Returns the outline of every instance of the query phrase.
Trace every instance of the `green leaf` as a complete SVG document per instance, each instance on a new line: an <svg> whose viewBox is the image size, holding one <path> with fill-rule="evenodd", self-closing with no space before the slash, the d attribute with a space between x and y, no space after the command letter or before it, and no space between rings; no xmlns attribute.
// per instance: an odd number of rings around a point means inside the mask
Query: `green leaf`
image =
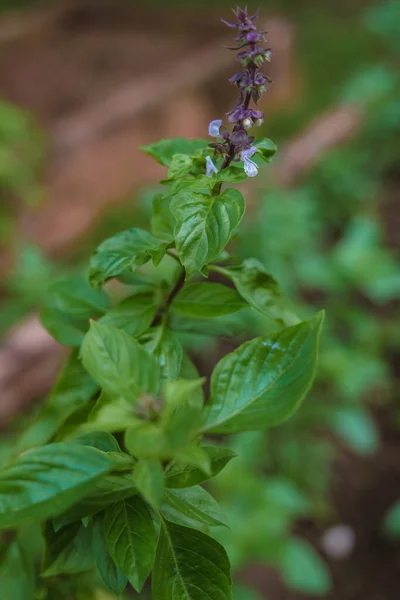
<svg viewBox="0 0 400 600"><path fill-rule="evenodd" d="M126 447L132 456L142 459L169 459L173 454L173 450L169 439L163 430L159 428L156 424L148 422L142 422L136 426L128 428L125 433L124 442Z"/></svg>
<svg viewBox="0 0 400 600"><path fill-rule="evenodd" d="M44 536L46 547L45 556L41 576L48 577L65 574L71 574L80 573L92 569L94 564L93 556L91 550L92 543L91 530L80 523L72 524L55 533L51 522L47 522L44 531Z"/></svg>
<svg viewBox="0 0 400 600"><path fill-rule="evenodd" d="M183 459L180 461L175 461L169 464L165 472L165 483L168 488L185 488L197 485L218 474L236 454L231 449L217 446L202 446L201 449L208 454L210 462L210 472L208 475L201 469L191 464L187 464Z"/></svg>
<svg viewBox="0 0 400 600"><path fill-rule="evenodd" d="M66 509L72 504L91 491L99 480L103 476L110 470L112 463L106 455L93 448L85 447L73 444L58 443L31 450L19 456L15 462L0 470L0 529L5 529L17 526L27 520L44 520Z"/></svg>
<svg viewBox="0 0 400 600"><path fill-rule="evenodd" d="M139 460L134 469L134 480L137 488L147 502L152 506L156 508L160 507L164 491L164 472L160 462L156 460Z"/></svg>
<svg viewBox="0 0 400 600"><path fill-rule="evenodd" d="M384 532L393 538L400 538L400 499L395 504L391 506L385 515L384 520L383 526Z"/></svg>
<svg viewBox="0 0 400 600"><path fill-rule="evenodd" d="M217 182L238 183L242 182L248 179L248 177L245 172L243 168L243 163L240 164L240 166L236 163L227 168L228 169L221 170L215 175Z"/></svg>
<svg viewBox="0 0 400 600"><path fill-rule="evenodd" d="M153 600L232 600L232 586L229 560L223 547L213 539L198 531L170 523L162 520L161 527L152 579L152 594Z"/></svg>
<svg viewBox="0 0 400 600"><path fill-rule="evenodd" d="M174 523L194 528L208 526L227 526L226 519L221 510L216 500L200 486L194 486L183 489L167 489L165 492L161 512L166 519Z"/></svg>
<svg viewBox="0 0 400 600"><path fill-rule="evenodd" d="M227 273L232 279L240 295L251 305L262 313L272 317L280 316L278 306L280 299L280 290L277 282L264 268L262 264L257 259L251 258L243 261L240 265L232 267L226 269Z"/></svg>
<svg viewBox="0 0 400 600"><path fill-rule="evenodd" d="M162 140L153 144L140 147L147 154L151 156L160 164L165 166L169 166L175 154L194 154L199 149L205 148L208 144L207 140L198 139L188 140L184 138L175 138L167 140Z"/></svg>
<svg viewBox="0 0 400 600"><path fill-rule="evenodd" d="M81 350L83 364L90 374L106 393L117 397L121 396L129 402L134 403L141 392L151 393L156 391L159 384L159 375L157 365L153 358L136 340L117 328L103 325L92 321L90 329L84 340Z"/></svg>
<svg viewBox="0 0 400 600"><path fill-rule="evenodd" d="M166 382L163 388L164 406L160 421L161 426L169 437L170 441L170 445L176 449L188 444L194 438L201 426L202 422L202 411L203 407L202 400L197 391L203 384L203 379L196 380L179 380Z"/></svg>
<svg viewBox="0 0 400 600"><path fill-rule="evenodd" d="M191 444L175 452L175 459L197 468L203 472L206 477L209 477L211 473L211 468L209 455L203 450L203 448L195 444ZM198 430L198 426L194 428L194 431Z"/></svg>
<svg viewBox="0 0 400 600"><path fill-rule="evenodd" d="M193 158L186 154L178 153L174 154L170 162L168 170L168 180L177 179L183 177L189 173L193 165Z"/></svg>
<svg viewBox="0 0 400 600"><path fill-rule="evenodd" d="M70 317L59 311L49 308L45 308L41 311L40 320L42 325L60 344L71 347L79 347L89 326L88 320L81 320Z"/></svg>
<svg viewBox="0 0 400 600"><path fill-rule="evenodd" d="M73 412L88 403L94 395L97 389L97 385L89 375L82 365L78 357L78 351L74 350L70 355L67 362L56 383L46 403L37 416L34 422L23 434L17 445L17 451L20 452L34 446L42 445L50 441L57 431Z"/></svg>
<svg viewBox="0 0 400 600"><path fill-rule="evenodd" d="M161 260L165 253L165 245L151 234L144 230L136 228L120 232L114 236L104 241L97 249L93 255L90 262L89 277L90 284L94 287L99 287L108 279L119 276L125 272L133 272L140 266L146 263L152 258L157 264Z"/></svg>
<svg viewBox="0 0 400 600"><path fill-rule="evenodd" d="M233 313L248 307L248 303L244 301L236 291L228 287L218 283L195 283L184 286L177 295L171 305L171 310L175 311L186 316L197 318L210 318Z"/></svg>
<svg viewBox="0 0 400 600"><path fill-rule="evenodd" d="M128 580L118 569L109 554L106 543L103 531L103 516L98 514L93 521L92 551L96 564L97 568L104 583L115 595L120 596L123 592L128 582Z"/></svg>
<svg viewBox="0 0 400 600"><path fill-rule="evenodd" d="M14 541L10 545L0 565L0 587L3 598L9 600L33 600L35 591L34 570L32 562L18 541Z"/></svg>
<svg viewBox="0 0 400 600"><path fill-rule="evenodd" d="M210 400L207 406L207 422L205 430L217 433L230 433L247 430L255 430L273 426L288 418L298 407L311 385L314 375L318 349L319 334L324 313L318 313L314 318L264 337L260 337L245 343L234 352L224 357L217 365L212 375Z"/></svg>
<svg viewBox="0 0 400 600"><path fill-rule="evenodd" d="M182 361L182 365L179 377L183 379L187 379L191 380L195 379L199 380L200 376L198 371L196 367L189 357L187 353L184 352ZM204 393L203 388L199 386L191 391L193 404L204 405Z"/></svg>
<svg viewBox="0 0 400 600"><path fill-rule="evenodd" d="M105 514L103 524L104 535L109 553L117 567L127 578L136 591L140 592L153 566L156 547L156 537L151 515L147 506L138 496L128 500L119 502L110 507Z"/></svg>
<svg viewBox="0 0 400 600"><path fill-rule="evenodd" d="M137 491L133 478L131 474L109 474L97 481L90 493L86 495L65 512L54 519L54 527L56 531L69 524L78 521L87 516L96 514L103 510L114 503L136 495Z"/></svg>
<svg viewBox="0 0 400 600"><path fill-rule="evenodd" d="M80 319L87 319L100 316L105 313L109 306L109 300L107 296L104 292L93 289L84 278L77 277L64 277L53 282L48 288L46 296L46 306L63 314Z"/></svg>
<svg viewBox="0 0 400 600"><path fill-rule="evenodd" d="M141 341L146 349L157 362L160 368L161 376L161 381L168 380L173 380L177 378L181 370L183 355L183 348L181 343L172 330L163 324L149 330L145 335L141 337Z"/></svg>
<svg viewBox="0 0 400 600"><path fill-rule="evenodd" d="M265 162L269 163L276 152L277 148L276 144L271 140L267 138L258 141L254 144L257 149L257 153Z"/></svg>
<svg viewBox="0 0 400 600"><path fill-rule="evenodd" d="M286 542L283 556L281 560L281 568L284 579L289 586L300 592L308 594L325 595L330 591L332 584L329 572L325 564L310 544L303 540L298 538L292 538Z"/></svg>
<svg viewBox="0 0 400 600"><path fill-rule="evenodd" d="M102 393L88 416L87 421L81 428L94 431L101 429L105 431L112 432L124 431L128 427L137 425L140 421L134 412L134 407L131 403L120 397L115 398L106 394Z"/></svg>
<svg viewBox="0 0 400 600"><path fill-rule="evenodd" d="M171 211L177 221L174 233L176 246L181 262L185 266L188 277L201 269L210 262L216 259L225 247L244 214L245 204L242 194L236 190L228 189L216 197L194 192L187 192L183 191L176 196L171 203Z"/></svg>
<svg viewBox="0 0 400 600"><path fill-rule="evenodd" d="M175 220L171 212L170 207L172 196L165 196L162 194L156 194L153 199L152 208L151 227L153 235L168 242L172 242L174 238L173 234L175 225Z"/></svg>
<svg viewBox="0 0 400 600"><path fill-rule="evenodd" d="M131 336L138 336L149 329L157 311L158 307L153 294L137 294L126 298L116 306L109 310L99 321L100 324L115 327L123 330Z"/></svg>
<svg viewBox="0 0 400 600"><path fill-rule="evenodd" d="M120 454L121 450L117 441L114 436L109 433L105 431L91 431L80 436L74 439L74 443L80 444L84 446L88 446L96 448L104 452L116 452Z"/></svg>

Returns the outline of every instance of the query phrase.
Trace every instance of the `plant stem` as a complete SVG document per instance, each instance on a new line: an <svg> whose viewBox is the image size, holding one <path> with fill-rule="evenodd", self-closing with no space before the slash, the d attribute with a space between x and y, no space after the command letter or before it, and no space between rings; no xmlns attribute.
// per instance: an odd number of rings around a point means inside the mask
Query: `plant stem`
<svg viewBox="0 0 400 600"><path fill-rule="evenodd" d="M151 328L152 327L159 325L174 299L179 292L185 284L185 271L183 270L169 294L164 302L160 307L157 312L151 324Z"/></svg>

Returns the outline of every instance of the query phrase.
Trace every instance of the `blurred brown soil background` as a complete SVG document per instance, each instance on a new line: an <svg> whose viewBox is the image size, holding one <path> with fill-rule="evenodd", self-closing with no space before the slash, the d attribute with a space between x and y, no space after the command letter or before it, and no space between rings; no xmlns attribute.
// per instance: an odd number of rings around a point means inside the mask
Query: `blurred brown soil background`
<svg viewBox="0 0 400 600"><path fill-rule="evenodd" d="M236 91L224 83L234 70L233 55L222 48L231 44L231 38L219 21L221 9L201 11L199 5L183 6L176 12L158 3L156 20L153 6L144 2L130 6L119 0L79 2L65 0L43 8L0 18L0 93L6 99L32 111L48 135L49 149L43 180L47 198L40 210L19 208L18 227L21 238L37 244L52 257L68 256L96 223L109 206L124 202L127 196L162 177L162 169L140 151L139 146L163 137L206 137L208 121L221 116L233 102ZM340 448L334 471L332 495L337 522L345 522L353 528L357 537L355 550L349 559L329 562L336 585L328 600L397 600L399 596L400 551L382 537L379 528L384 511L400 495L399 436L384 414L376 414L382 429L382 449L372 458L360 458ZM62 356L62 350L42 329L35 316L13 330L0 347L0 423L5 424L13 414L43 395L50 387ZM271 174L283 185L293 185L324 150L341 142L358 129L362 116L355 106L332 106L282 149ZM290 105L301 90L294 53L295 32L291 23L279 15L269 15L264 12L275 57L269 72L274 81L262 107L271 119L277 106ZM306 598L285 588L271 569L255 565L243 573L243 578L273 600L301 600ZM313 522L298 523L298 530L319 549L320 525ZM10 250L0 252L0 272L5 272L14 262Z"/></svg>

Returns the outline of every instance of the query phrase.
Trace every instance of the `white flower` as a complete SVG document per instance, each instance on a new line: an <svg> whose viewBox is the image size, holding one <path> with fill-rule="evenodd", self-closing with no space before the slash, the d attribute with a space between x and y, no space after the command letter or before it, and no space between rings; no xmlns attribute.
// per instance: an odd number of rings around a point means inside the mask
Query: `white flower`
<svg viewBox="0 0 400 600"><path fill-rule="evenodd" d="M240 153L240 157L244 162L244 170L248 177L255 177L258 173L258 165L249 158L254 155L257 150L255 146L251 146L249 149L244 150Z"/></svg>
<svg viewBox="0 0 400 600"><path fill-rule="evenodd" d="M220 128L222 124L222 120L212 120L209 125L208 132L211 137L219 137L220 133Z"/></svg>
<svg viewBox="0 0 400 600"><path fill-rule="evenodd" d="M206 159L206 176L211 178L212 177L214 173L218 173L218 170L214 164L210 156L207 156Z"/></svg>

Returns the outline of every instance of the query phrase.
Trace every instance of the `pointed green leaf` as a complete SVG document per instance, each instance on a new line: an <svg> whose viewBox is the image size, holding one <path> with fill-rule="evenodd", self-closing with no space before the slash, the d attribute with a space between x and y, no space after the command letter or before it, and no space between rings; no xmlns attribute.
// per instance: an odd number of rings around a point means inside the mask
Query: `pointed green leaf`
<svg viewBox="0 0 400 600"><path fill-rule="evenodd" d="M177 179L183 177L189 173L193 165L193 158L187 154L179 153L173 155L168 168L168 180Z"/></svg>
<svg viewBox="0 0 400 600"><path fill-rule="evenodd" d="M265 269L261 262L256 259L252 258L243 261L240 265L227 268L227 273L232 279L240 295L251 305L262 313L274 318L279 315L280 290L277 282Z"/></svg>
<svg viewBox="0 0 400 600"><path fill-rule="evenodd" d="M125 272L133 272L140 266L146 263L152 258L158 263L165 254L165 245L150 233L144 230L136 228L132 229L120 232L104 241L97 249L90 260L89 277L89 281L93 287L100 287L108 279L119 276Z"/></svg>
<svg viewBox="0 0 400 600"><path fill-rule="evenodd" d="M74 439L74 443L80 444L84 446L90 446L102 451L103 452L116 452L120 454L121 450L117 441L114 436L109 433L105 431L93 431L84 434Z"/></svg>
<svg viewBox="0 0 400 600"><path fill-rule="evenodd" d="M166 519L174 523L194 528L208 526L216 526L227 525L227 521L221 510L220 506L214 498L200 486L193 486L193 487L182 489L167 489L165 492L161 512Z"/></svg>
<svg viewBox="0 0 400 600"><path fill-rule="evenodd" d="M134 480L137 488L147 502L152 506L156 508L160 507L164 491L164 472L161 463L156 460L139 460L134 469Z"/></svg>
<svg viewBox="0 0 400 600"><path fill-rule="evenodd" d="M193 154L196 150L204 148L208 145L207 140L195 139L190 140L183 138L171 138L173 139L163 140L146 146L142 146L141 149L147 154L151 156L160 164L166 166L170 165L172 158L175 154Z"/></svg>
<svg viewBox="0 0 400 600"><path fill-rule="evenodd" d="M89 327L89 323L88 319L78 319L65 314L60 311L50 308L44 308L41 312L40 317L41 325L51 334L53 338L61 344L72 348L80 346L85 334Z"/></svg>
<svg viewBox="0 0 400 600"><path fill-rule="evenodd" d="M271 159L277 151L277 147L275 143L271 140L267 138L262 139L254 144L257 149L257 154L260 155L263 160L268 163L271 162Z"/></svg>
<svg viewBox="0 0 400 600"><path fill-rule="evenodd" d="M68 524L79 521L85 517L96 514L113 504L117 502L133 496L138 493L135 484L131 474L109 474L97 481L91 491L62 514L57 517L53 520L55 530L57 531Z"/></svg>
<svg viewBox="0 0 400 600"><path fill-rule="evenodd" d="M65 574L74 574L93 569L94 561L91 549L92 542L91 529L86 527L81 523L72 524L55 533L51 522L47 522L44 529L44 536L46 547L45 556L41 576L48 577Z"/></svg>
<svg viewBox="0 0 400 600"><path fill-rule="evenodd" d="M174 237L173 235L175 224L175 220L171 212L170 205L172 199L171 195L164 196L163 194L156 194L153 199L152 208L151 227L153 235L154 235L160 239L169 242L173 241Z"/></svg>
<svg viewBox="0 0 400 600"><path fill-rule="evenodd" d="M103 476L111 469L112 463L107 455L93 448L85 447L73 444L58 443L31 450L19 456L15 462L0 470L0 530L14 527L28 520L42 520L61 512L90 492L99 480Z"/></svg>
<svg viewBox="0 0 400 600"><path fill-rule="evenodd" d="M126 447L132 456L141 459L159 459L166 460L172 457L175 449L172 442L169 438L165 431L153 423L144 421L136 426L128 428L125 433L124 442Z"/></svg>
<svg viewBox="0 0 400 600"><path fill-rule="evenodd" d="M217 433L230 433L247 430L255 430L273 426L289 417L298 407L311 385L314 375L318 349L319 334L324 313L318 313L314 318L265 337L257 338L240 346L236 351L224 357L217 365L213 373L211 383L211 397L207 407L207 423L205 430Z"/></svg>
<svg viewBox="0 0 400 600"><path fill-rule="evenodd" d="M185 447L175 453L175 459L183 462L187 464L200 470L204 475L207 478L211 476L211 467L209 455L203 450L203 448L195 444L190 445Z"/></svg>
<svg viewBox="0 0 400 600"><path fill-rule="evenodd" d="M108 432L114 432L123 431L128 427L137 425L140 421L139 417L135 416L133 404L121 397L115 397L102 393L88 416L87 422L81 428L95 431L101 429Z"/></svg>
<svg viewBox="0 0 400 600"><path fill-rule="evenodd" d="M234 290L218 283L195 283L184 286L182 290L178 293L171 305L171 310L175 311L186 316L197 318L210 318L233 313L248 307L248 303L242 299L240 295Z"/></svg>
<svg viewBox="0 0 400 600"><path fill-rule="evenodd" d="M99 515L94 518L93 523L92 550L97 568L104 583L115 595L120 596L123 592L128 582L128 580L118 569L109 554L106 543L103 531L103 515Z"/></svg>
<svg viewBox="0 0 400 600"><path fill-rule="evenodd" d="M138 395L142 392L153 393L159 385L159 377L157 365L152 356L133 338L124 332L113 327L102 325L92 321L90 329L82 345L81 353L84 366L105 392L116 397L121 396L129 402L134 403Z"/></svg>
<svg viewBox="0 0 400 600"><path fill-rule="evenodd" d="M153 600L232 600L232 586L229 560L223 547L213 539L198 531L170 523L162 520L152 580L152 594Z"/></svg>
<svg viewBox="0 0 400 600"><path fill-rule="evenodd" d="M164 325L160 325L149 330L146 334L141 337L141 341L146 349L158 363L161 371L161 381L177 379L181 369L183 356L183 348L181 343L173 331Z"/></svg>
<svg viewBox="0 0 400 600"><path fill-rule="evenodd" d="M236 190L228 189L216 197L194 192L189 193L184 191L175 196L171 204L171 210L176 220L176 225L174 235L177 249L180 258L185 267L188 276L200 270L207 264L218 257L228 242L244 214L245 204L242 194Z"/></svg>
<svg viewBox="0 0 400 600"><path fill-rule="evenodd" d="M103 523L103 529L108 550L116 566L138 592L141 590L153 566L156 547L156 540L154 527L151 515L147 506L138 496L134 498L116 503L106 511Z"/></svg>
<svg viewBox="0 0 400 600"><path fill-rule="evenodd" d="M170 488L185 488L197 485L218 474L236 454L231 449L217 446L202 446L201 449L208 454L210 462L210 472L208 475L200 468L191 464L185 463L184 457L179 461L176 460L169 464L165 472L166 481L166 486Z"/></svg>
<svg viewBox="0 0 400 600"><path fill-rule="evenodd" d="M127 298L111 309L99 320L100 324L118 328L123 330L131 336L138 336L145 332L151 325L157 311L158 306L154 299L153 294L138 294Z"/></svg>
<svg viewBox="0 0 400 600"><path fill-rule="evenodd" d="M64 277L53 282L48 288L46 295L45 303L47 307L58 311L66 315L80 319L87 319L100 316L106 312L109 307L109 300L107 296L104 292L98 290L94 290L85 279L78 277Z"/></svg>

